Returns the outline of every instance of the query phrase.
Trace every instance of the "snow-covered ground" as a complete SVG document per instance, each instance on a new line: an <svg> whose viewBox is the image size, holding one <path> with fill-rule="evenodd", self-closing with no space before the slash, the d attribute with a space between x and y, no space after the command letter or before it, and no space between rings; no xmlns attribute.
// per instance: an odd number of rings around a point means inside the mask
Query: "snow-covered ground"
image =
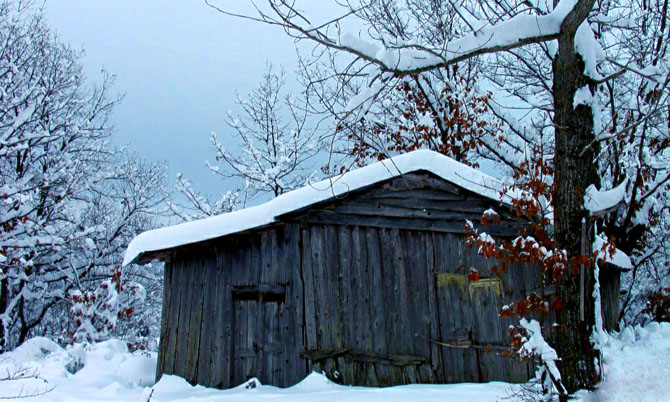
<svg viewBox="0 0 670 402"><path fill-rule="evenodd" d="M113 340L93 345L77 345L64 349L48 339L34 338L14 351L0 356L0 377L18 374L29 378L0 381L0 397L39 395L22 399L29 401L153 401L182 401L203 402L207 401L284 402L322 401L335 402L465 401L469 402L507 400L515 386L503 383L438 385L416 385L382 388L347 387L334 384L319 374L312 374L294 387L283 389L267 386L248 388L244 385L225 391L191 386L179 377L166 376L154 386L153 381L156 355L141 352L129 353L124 342ZM588 402L605 401L670 401L670 324L651 323L644 328L626 329L620 334L607 340L604 352L606 379L595 392L579 394L581 399Z"/></svg>

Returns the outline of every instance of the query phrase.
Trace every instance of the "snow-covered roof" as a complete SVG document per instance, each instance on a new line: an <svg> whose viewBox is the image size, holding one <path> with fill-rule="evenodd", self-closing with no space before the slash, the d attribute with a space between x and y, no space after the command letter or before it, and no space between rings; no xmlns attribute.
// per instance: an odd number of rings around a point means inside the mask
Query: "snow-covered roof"
<svg viewBox="0 0 670 402"><path fill-rule="evenodd" d="M596 235L594 239L593 247L593 251L598 253L597 260L602 260L607 263L612 264L624 270L631 270L633 267L630 257L625 253L617 248L616 247L612 254L603 251L603 246L608 242L600 235Z"/></svg>
<svg viewBox="0 0 670 402"><path fill-rule="evenodd" d="M277 221L277 217L333 198L410 172L427 171L451 183L482 196L498 201L509 202L508 196L501 193L502 182L484 173L436 152L427 150L418 150L360 168L281 195L264 204L220 215L145 232L134 238L130 243L126 252L123 264L127 265L133 262L144 253L163 250L216 238L263 226Z"/></svg>
<svg viewBox="0 0 670 402"><path fill-rule="evenodd" d="M618 186L610 190L598 191L594 185L590 185L585 192L584 201L584 208L589 211L592 216L602 215L616 208L625 201L626 191L628 181L627 179Z"/></svg>

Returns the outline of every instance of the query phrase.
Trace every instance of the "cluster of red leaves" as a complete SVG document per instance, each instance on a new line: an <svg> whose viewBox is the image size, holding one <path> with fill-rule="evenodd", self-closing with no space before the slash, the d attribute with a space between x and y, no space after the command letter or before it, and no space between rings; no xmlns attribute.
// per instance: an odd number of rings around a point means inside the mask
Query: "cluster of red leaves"
<svg viewBox="0 0 670 402"><path fill-rule="evenodd" d="M479 281L481 277L478 271L473 267L472 266L469 270L468 275L468 280L471 282L475 282Z"/></svg>
<svg viewBox="0 0 670 402"><path fill-rule="evenodd" d="M402 94L403 101L399 107L401 117L388 125L379 123L373 127L372 132L376 139L374 143L384 142L387 148L382 150L350 133L348 138L353 144L349 152L358 166L364 166L368 160L382 160L386 158L387 153L404 153L419 149L431 149L474 167L478 167L477 163L470 161L469 152L482 146L482 138L487 135L493 135L500 123L493 123L486 118L492 96L491 92L481 96L471 94L476 83L475 78L467 79L461 76L455 76L464 90L455 91L446 86L440 91L438 103L432 105L419 88L407 81L400 83L396 89ZM430 85L428 79L420 76L414 78L418 85L419 80L424 80L426 85ZM430 116L430 123L425 120L425 115Z"/></svg>
<svg viewBox="0 0 670 402"><path fill-rule="evenodd" d="M139 350L140 351L148 351L149 349L149 342L148 338L144 337L140 337L142 338L139 338L133 342L127 342L128 351L132 353Z"/></svg>
<svg viewBox="0 0 670 402"><path fill-rule="evenodd" d="M72 305L79 305L84 308L75 308L70 310L77 328L81 326L84 318L92 318L87 316L87 312L94 308L100 311L108 310L112 307L107 305L106 300L110 283L118 293L128 291L135 295L136 289L128 280L124 278L120 267L115 267L110 276L111 281L101 283L100 288L91 291L75 292L70 295L70 300ZM134 307L128 306L116 311L116 316L120 319L131 317L134 312ZM104 322L105 327L109 330L113 330L114 326L112 322ZM75 333L70 334L74 339Z"/></svg>
<svg viewBox="0 0 670 402"><path fill-rule="evenodd" d="M510 344L513 350L517 351L521 349L523 345L529 336L528 331L522 327L515 326L510 328L509 333Z"/></svg>
<svg viewBox="0 0 670 402"><path fill-rule="evenodd" d="M554 187L550 184L554 171L547 161L541 158L524 162L514 171L515 187L505 189L504 193L511 196L511 212L519 217L524 217L528 222L522 229L518 237L512 240L495 240L481 233L471 223L465 224L466 244L472 248L477 248L478 254L497 261L492 270L496 274L502 274L513 264L521 263L541 267L544 273L548 273L553 283L558 284L568 272L577 273L580 266L593 266L594 255L581 255L569 257L565 251L556 247L554 239L550 235L548 214L542 206L550 204ZM534 312L546 313L550 310L557 310L563 308L563 303L556 295L551 299L542 297L534 292L525 298L514 303L499 312L504 317L523 316ZM483 227L500 222L500 217L487 212L482 216L481 223ZM614 245L608 243L608 252L614 252Z"/></svg>
<svg viewBox="0 0 670 402"><path fill-rule="evenodd" d="M487 226L490 224L500 224L501 222L501 218L499 214L493 210L489 209L483 213L481 220L482 225Z"/></svg>
<svg viewBox="0 0 670 402"><path fill-rule="evenodd" d="M0 224L0 236L3 232L8 233L14 231L18 226L25 225L28 221L28 217L20 217L6 220ZM0 248L0 255L1 255L9 260L5 262L5 265L12 265L14 266L23 265L26 275L30 275L32 271L32 266L26 266L17 259L8 258L9 254L8 249ZM30 255L24 257L24 259L30 259ZM8 198L7 196L3 196L2 199ZM14 208L19 209L18 205ZM35 242L39 245L39 241ZM28 254L35 254L33 252ZM14 246L13 249L17 249Z"/></svg>
<svg viewBox="0 0 670 402"><path fill-rule="evenodd" d="M553 297L551 303L544 299L536 293L532 292L524 299L520 300L502 308L498 315L505 317L524 316L529 313L540 312L544 314L548 313L550 309L555 310L561 310L564 306L561 300L556 296Z"/></svg>

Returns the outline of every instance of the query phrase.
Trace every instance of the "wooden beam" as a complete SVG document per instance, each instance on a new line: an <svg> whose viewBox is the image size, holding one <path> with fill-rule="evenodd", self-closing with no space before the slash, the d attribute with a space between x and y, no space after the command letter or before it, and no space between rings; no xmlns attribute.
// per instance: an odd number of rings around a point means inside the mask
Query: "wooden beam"
<svg viewBox="0 0 670 402"><path fill-rule="evenodd" d="M377 363L381 363L396 366L419 365L427 362L427 358L421 356L399 355L380 355L372 353L360 351L356 351L349 349L335 349L331 350L306 350L299 353L301 357L309 360L316 361L339 357L343 357L360 362Z"/></svg>

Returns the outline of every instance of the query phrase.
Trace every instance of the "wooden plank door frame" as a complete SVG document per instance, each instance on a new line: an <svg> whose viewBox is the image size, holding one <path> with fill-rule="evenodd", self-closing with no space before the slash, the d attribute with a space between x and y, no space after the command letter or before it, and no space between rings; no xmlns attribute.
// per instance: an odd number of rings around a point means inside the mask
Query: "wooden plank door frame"
<svg viewBox="0 0 670 402"><path fill-rule="evenodd" d="M235 354L239 349L239 345L235 345L234 340L238 337L239 325L236 319L238 302L253 302L257 303L257 312L256 323L254 324L256 332L255 337L259 339L262 335L263 339L266 336L258 332L264 330L265 312L261 303L271 303L284 304L286 300L286 285L277 285L260 284L256 285L231 286L231 291L232 295L231 300L232 305L231 324L231 341L233 341L230 350L230 382L231 386L239 385L235 379L236 375L240 375L236 371L236 360L242 357ZM256 354L256 361L261 361L258 358L258 352L263 349L264 345L258 345L258 340L253 342L253 348ZM282 353L281 349L278 351L268 351L266 352ZM281 323L278 323L278 327L281 331ZM270 379L273 373L269 373Z"/></svg>

